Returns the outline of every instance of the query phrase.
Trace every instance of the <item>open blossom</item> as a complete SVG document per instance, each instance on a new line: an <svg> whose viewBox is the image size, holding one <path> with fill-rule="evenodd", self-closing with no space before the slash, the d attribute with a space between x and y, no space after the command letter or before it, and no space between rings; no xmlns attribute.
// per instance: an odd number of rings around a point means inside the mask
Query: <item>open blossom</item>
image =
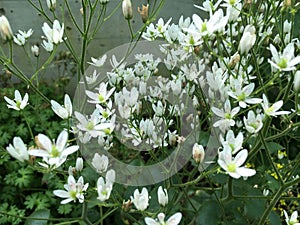
<svg viewBox="0 0 300 225"><path fill-rule="evenodd" d="M28 103L28 101L29 97L27 93L25 93L23 100L20 93L18 90L15 90L14 94L15 96L14 100L9 99L8 97L4 96L5 101L8 103L7 106L9 108L11 108L18 111L24 109L25 107Z"/></svg>
<svg viewBox="0 0 300 225"><path fill-rule="evenodd" d="M49 165L52 169L52 167L56 168L63 164L66 160L68 155L69 155L75 152L79 149L79 146L75 145L71 146L67 146L68 136L68 132L64 130L59 135L56 141L57 142L52 142L47 136L43 134L38 134L37 138L40 144L39 149L29 150L29 154L34 156L43 157L43 161L45 161L46 165L44 164L40 164L43 166Z"/></svg>
<svg viewBox="0 0 300 225"><path fill-rule="evenodd" d="M256 40L256 36L255 31L256 33L255 27L252 25L247 25L244 30L244 32L240 41L238 48L241 54L247 54L252 47L254 46Z"/></svg>
<svg viewBox="0 0 300 225"><path fill-rule="evenodd" d="M270 106L269 102L265 94L263 94L263 101L262 106L264 110L264 113L269 116L273 116L276 117L278 115L288 114L291 112L287 111L278 111L282 106L283 105L283 101L281 100L277 102L276 102Z"/></svg>
<svg viewBox="0 0 300 225"><path fill-rule="evenodd" d="M149 200L148 190L144 187L142 190L141 194L137 188L134 192L134 196L132 197L131 195L131 200L135 206L138 210L143 211L148 207L149 203L148 204Z"/></svg>
<svg viewBox="0 0 300 225"><path fill-rule="evenodd" d="M227 146L231 148L233 154L237 153L242 147L243 141L243 133L241 132L240 131L236 137L235 138L234 132L231 130L229 130L226 135L225 141L222 135L220 136L220 140L223 147L224 149Z"/></svg>
<svg viewBox="0 0 300 225"><path fill-rule="evenodd" d="M68 94L65 94L64 99L64 104L63 106L61 105L57 102L53 100L49 101L51 102L51 107L55 114L56 114L63 119L67 119L72 116L72 103Z"/></svg>
<svg viewBox="0 0 300 225"><path fill-rule="evenodd" d="M285 221L287 225L300 225L298 218L298 212L296 211L293 212L290 218L285 210L284 211Z"/></svg>
<svg viewBox="0 0 300 225"><path fill-rule="evenodd" d="M0 32L2 39L7 40L12 40L13 38L13 33L9 22L7 18L3 15L1 16L0 17Z"/></svg>
<svg viewBox="0 0 300 225"><path fill-rule="evenodd" d="M76 202L77 198L79 202L82 203L84 202L84 193L87 189L89 185L88 183L84 184L84 180L82 176L79 178L77 182L76 182L75 178L71 175L69 175L68 180L68 184L65 184L64 186L65 190L55 190L53 191L54 195L55 195L61 198L66 198L60 202L62 203L60 204L66 204L72 201Z"/></svg>
<svg viewBox="0 0 300 225"><path fill-rule="evenodd" d="M296 69L296 67L295 66L300 63L300 56L295 57L294 54L294 43L289 43L285 48L282 53L279 53L275 47L271 44L270 45L270 50L272 54L272 60L268 59L268 61L271 65L273 67L281 71L291 71Z"/></svg>
<svg viewBox="0 0 300 225"><path fill-rule="evenodd" d="M214 127L219 127L222 132L225 133L225 131L229 129L230 127L235 125L235 121L233 119L234 116L238 113L240 109L239 107L235 107L235 108L231 110L231 105L229 100L226 100L225 104L224 105L224 109L219 109L215 107L212 107L212 109L213 113L222 118L213 124Z"/></svg>
<svg viewBox="0 0 300 225"><path fill-rule="evenodd" d="M91 61L93 62L88 62L89 64L95 66L95 67L99 67L103 66L107 58L107 55L106 54L101 57L97 59L92 57L91 56Z"/></svg>
<svg viewBox="0 0 300 225"><path fill-rule="evenodd" d="M87 101L95 104L99 104L106 103L106 102L110 97L113 93L115 89L115 87L111 88L108 92L107 87L107 83L102 82L96 90L98 90L98 93L95 93L88 90L86 90L86 95L91 99Z"/></svg>
<svg viewBox="0 0 300 225"><path fill-rule="evenodd" d="M20 33L16 34L17 35L13 37L15 43L19 45L20 46L21 46L25 45L26 39L27 39L33 34L33 30L31 29L30 29L26 32L27 31L23 31L19 30L18 32Z"/></svg>
<svg viewBox="0 0 300 225"><path fill-rule="evenodd" d="M163 207L167 205L168 203L168 196L167 189L163 189L161 185L158 189L157 196L158 194L158 200L159 204L163 206Z"/></svg>
<svg viewBox="0 0 300 225"><path fill-rule="evenodd" d="M52 42L43 40L43 43L41 44L43 47L47 52L52 52L53 50L53 43Z"/></svg>
<svg viewBox="0 0 300 225"><path fill-rule="evenodd" d="M54 20L53 24L53 28L51 29L49 25L46 23L44 23L42 29L48 41L49 42L53 44L57 44L63 42L64 24L60 25L59 21L58 20Z"/></svg>
<svg viewBox="0 0 300 225"><path fill-rule="evenodd" d="M244 167L240 167L245 163L248 155L248 151L245 149L241 150L233 159L231 148L226 146L223 150L223 151L219 153L219 156L218 163L221 167L223 169L232 177L236 179L240 178L241 176L246 177L252 176L256 174L255 170Z"/></svg>
<svg viewBox="0 0 300 225"><path fill-rule="evenodd" d="M165 215L164 213L160 213L157 215L157 219L155 220L149 217L146 217L145 220L146 225L178 225L180 222L182 218L182 214L179 212L178 212L173 215L166 221L165 220Z"/></svg>
<svg viewBox="0 0 300 225"><path fill-rule="evenodd" d="M20 137L14 137L13 141L13 145L9 144L9 145L6 149L9 153L11 156L20 161L23 162L27 160L29 160L29 156L28 151L26 146Z"/></svg>

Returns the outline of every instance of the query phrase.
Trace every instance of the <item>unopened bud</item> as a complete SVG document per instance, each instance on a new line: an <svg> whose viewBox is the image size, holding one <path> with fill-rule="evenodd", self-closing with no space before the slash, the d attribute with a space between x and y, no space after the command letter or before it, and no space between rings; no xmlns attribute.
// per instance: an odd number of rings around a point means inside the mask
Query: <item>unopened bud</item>
<svg viewBox="0 0 300 225"><path fill-rule="evenodd" d="M202 163L204 159L205 155L204 149L203 146L196 143L195 143L193 147L192 153L193 157L193 159L194 159L196 163Z"/></svg>
<svg viewBox="0 0 300 225"><path fill-rule="evenodd" d="M4 40L11 40L13 39L13 35L9 22L5 16L4 15L0 17L0 31L1 35Z"/></svg>
<svg viewBox="0 0 300 225"><path fill-rule="evenodd" d="M299 70L295 73L294 78L294 91L296 92L300 92L300 71Z"/></svg>
<svg viewBox="0 0 300 225"><path fill-rule="evenodd" d="M142 18L143 23L146 23L148 19L148 10L149 4L145 5L147 6L143 5L142 4L142 9L140 9L140 7L138 7L138 11L140 14Z"/></svg>
<svg viewBox="0 0 300 225"><path fill-rule="evenodd" d="M34 55L36 57L40 56L39 55L39 47L37 45L33 45L32 47L31 45L31 51Z"/></svg>
<svg viewBox="0 0 300 225"><path fill-rule="evenodd" d="M56 0L47 0L47 4L48 8L52 11L54 11L56 7Z"/></svg>
<svg viewBox="0 0 300 225"><path fill-rule="evenodd" d="M84 14L83 9L84 8L80 8L80 12L82 16Z"/></svg>
<svg viewBox="0 0 300 225"><path fill-rule="evenodd" d="M76 166L75 167L76 171L80 171L78 172L82 171L83 167L83 159L80 157L78 157L76 161Z"/></svg>
<svg viewBox="0 0 300 225"><path fill-rule="evenodd" d="M132 9L132 5L131 0L123 0L122 4L122 8L123 14L125 18L125 19L129 20L132 19L133 15Z"/></svg>

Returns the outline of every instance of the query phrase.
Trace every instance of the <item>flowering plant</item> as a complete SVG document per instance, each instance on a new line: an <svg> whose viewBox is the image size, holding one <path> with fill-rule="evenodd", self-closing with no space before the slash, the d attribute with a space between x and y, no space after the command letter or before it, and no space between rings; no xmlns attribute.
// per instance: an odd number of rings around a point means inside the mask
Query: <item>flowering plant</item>
<svg viewBox="0 0 300 225"><path fill-rule="evenodd" d="M7 71L22 79L34 93L44 100L58 117L63 120L62 129L52 134L34 133L26 116L26 111L31 106L29 94L16 90L13 101L11 96L4 96L8 108L19 112L28 127L30 138L15 136L7 148L1 150L1 154L15 158L19 174L30 180L34 170L43 178L47 196L46 203L40 208L30 203L31 199L26 197L27 210L23 210L21 216L4 211L12 207L7 203L0 212L7 220L17 224L24 218L29 223L38 221L55 223L63 214L65 223L96 224L122 224L118 218L122 218L123 224L169 225L192 224L298 224L300 168L299 137L299 121L300 45L296 19L300 4L292 1L251 1L229 0L207 1L195 6L200 12L187 18L181 17L178 22L161 18L155 21L154 17L162 6L164 0L154 2L139 9L144 24L136 33L132 27L133 9L131 0L125 0L119 5L129 28L131 43L121 47L119 51L111 51L97 58L91 57L91 62L86 62L86 50L95 34L90 28L94 15L100 12L95 24L96 31L107 18L105 14L109 1L82 1L81 11L83 23L81 27L71 15L72 21L82 37L82 52L80 57L76 54L63 23L59 22L56 12L57 3L53 0L47 1L47 6L54 18L49 17L42 6L38 7L28 0L48 21L44 23L42 30L45 36L41 45L51 55L29 78L19 69L12 56L13 43L24 47L32 34L32 30L14 35L6 17L0 17L0 32L4 40L9 43L10 55L1 55L0 61ZM59 46L65 44L78 68L78 84L73 101L66 93L63 106L57 100L50 100L42 91L38 76L52 61ZM31 182L25 181L14 189L26 195ZM39 57L39 48L35 45L30 48L34 56ZM70 4L66 0L63 4L71 16ZM3 180L9 186L9 174ZM57 212L53 209L53 205L59 205Z"/></svg>

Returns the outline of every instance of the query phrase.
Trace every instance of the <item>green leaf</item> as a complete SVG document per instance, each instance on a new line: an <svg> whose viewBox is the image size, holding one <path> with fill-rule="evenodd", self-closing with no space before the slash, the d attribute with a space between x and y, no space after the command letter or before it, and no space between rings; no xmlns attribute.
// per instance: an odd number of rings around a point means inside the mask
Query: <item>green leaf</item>
<svg viewBox="0 0 300 225"><path fill-rule="evenodd" d="M284 147L277 143L273 142L269 142L268 144L267 142L267 147L270 153L273 154L277 154L277 151L280 150L284 149Z"/></svg>
<svg viewBox="0 0 300 225"><path fill-rule="evenodd" d="M47 221L50 217L50 210L48 209L42 209L44 210L39 210L32 213L26 221L25 225L47 225ZM39 218L40 219L35 219L35 218Z"/></svg>
<svg viewBox="0 0 300 225"><path fill-rule="evenodd" d="M196 223L198 225L217 225L220 220L220 214L221 210L219 204L214 201L204 201L198 212Z"/></svg>

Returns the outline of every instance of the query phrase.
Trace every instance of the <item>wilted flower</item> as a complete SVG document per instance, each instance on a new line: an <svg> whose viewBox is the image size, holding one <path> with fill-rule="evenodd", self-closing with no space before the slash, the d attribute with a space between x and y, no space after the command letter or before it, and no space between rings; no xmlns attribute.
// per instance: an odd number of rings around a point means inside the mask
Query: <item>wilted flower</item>
<svg viewBox="0 0 300 225"><path fill-rule="evenodd" d="M149 200L148 190L144 187L142 190L141 194L137 188L134 192L134 196L132 197L131 195L131 200L135 206L138 210L143 211L148 207L149 203L148 204Z"/></svg>
<svg viewBox="0 0 300 225"><path fill-rule="evenodd" d="M29 156L28 151L26 146L20 137L14 137L13 140L13 145L9 144L9 145L6 149L12 157L13 157L22 162L29 160Z"/></svg>
<svg viewBox="0 0 300 225"><path fill-rule="evenodd" d="M196 143L193 146L192 152L193 158L194 159L196 163L202 163L204 159L205 155L205 152L203 146Z"/></svg>
<svg viewBox="0 0 300 225"><path fill-rule="evenodd" d="M14 100L9 99L8 97L4 96L5 101L8 103L7 106L9 108L11 108L18 111L24 109L28 103L28 101L29 97L27 93L25 93L23 100L20 93L18 90L15 90L15 94L14 92L15 97Z"/></svg>
<svg viewBox="0 0 300 225"><path fill-rule="evenodd" d="M53 24L53 28L51 29L47 23L44 23L42 29L45 35L48 40L48 42L50 42L54 44L57 44L63 42L64 24L61 26L58 20L54 20Z"/></svg>
<svg viewBox="0 0 300 225"><path fill-rule="evenodd" d="M71 175L69 175L68 180L68 184L65 184L64 187L67 190L55 190L53 191L54 195L55 195L61 198L65 198L65 200L63 200L62 199L61 204L65 204L70 202L72 201L76 202L77 198L81 204L82 203L84 202L84 193L87 189L89 185L88 183L84 184L84 180L82 176L79 178L77 182L76 182L75 178Z"/></svg>
<svg viewBox="0 0 300 225"><path fill-rule="evenodd" d="M159 204L163 206L163 207L167 205L168 203L168 196L167 189L163 189L161 185L158 189L157 196L158 194L158 200Z"/></svg>
<svg viewBox="0 0 300 225"><path fill-rule="evenodd" d="M255 27L252 25L247 25L244 30L244 32L239 44L238 49L240 50L241 54L247 54L249 51L254 45L256 40L256 36L255 31L256 33Z"/></svg>
<svg viewBox="0 0 300 225"><path fill-rule="evenodd" d="M178 225L180 222L182 218L182 214L179 212L172 215L165 223L165 214L163 213L159 213L156 220L153 219L149 217L146 217L145 220L146 225Z"/></svg>
<svg viewBox="0 0 300 225"><path fill-rule="evenodd" d="M218 164L232 177L236 179L240 178L241 176L246 177L252 176L256 174L255 170L244 167L240 167L245 163L248 155L248 151L245 149L240 151L234 158L233 160L232 156L232 152L230 147L225 147L223 151L219 153L219 155Z"/></svg>
<svg viewBox="0 0 300 225"><path fill-rule="evenodd" d="M149 4L145 5L142 5L142 9L141 10L139 6L138 9L138 11L140 14L142 18L142 20L145 24L147 22L148 18L148 10Z"/></svg>
<svg viewBox="0 0 300 225"><path fill-rule="evenodd" d="M12 40L13 38L13 33L10 26L9 22L5 16L3 14L0 18L0 31L1 37L5 40Z"/></svg>
<svg viewBox="0 0 300 225"><path fill-rule="evenodd" d="M40 56L39 55L39 47L37 45L33 45L32 47L31 45L31 51L34 55L36 57Z"/></svg>
<svg viewBox="0 0 300 225"><path fill-rule="evenodd" d="M29 153L31 155L42 157L45 162L52 167L56 168L66 161L68 155L69 155L75 152L79 149L79 146L75 145L67 147L68 136L68 132L64 130L59 135L57 139L56 143L52 143L50 139L45 135L43 134L39 134L37 140L38 138L39 144L40 144L39 149L30 150ZM46 166L45 164L41 164L42 166Z"/></svg>
<svg viewBox="0 0 300 225"><path fill-rule="evenodd" d="M64 99L64 104L63 106L56 102L57 101L52 100L50 101L51 103L51 107L55 114L56 114L63 119L67 119L72 116L72 103L68 94L65 94Z"/></svg>
<svg viewBox="0 0 300 225"><path fill-rule="evenodd" d="M122 11L125 18L125 19L129 20L132 19L133 15L132 9L132 5L131 0L123 0L122 5Z"/></svg>

